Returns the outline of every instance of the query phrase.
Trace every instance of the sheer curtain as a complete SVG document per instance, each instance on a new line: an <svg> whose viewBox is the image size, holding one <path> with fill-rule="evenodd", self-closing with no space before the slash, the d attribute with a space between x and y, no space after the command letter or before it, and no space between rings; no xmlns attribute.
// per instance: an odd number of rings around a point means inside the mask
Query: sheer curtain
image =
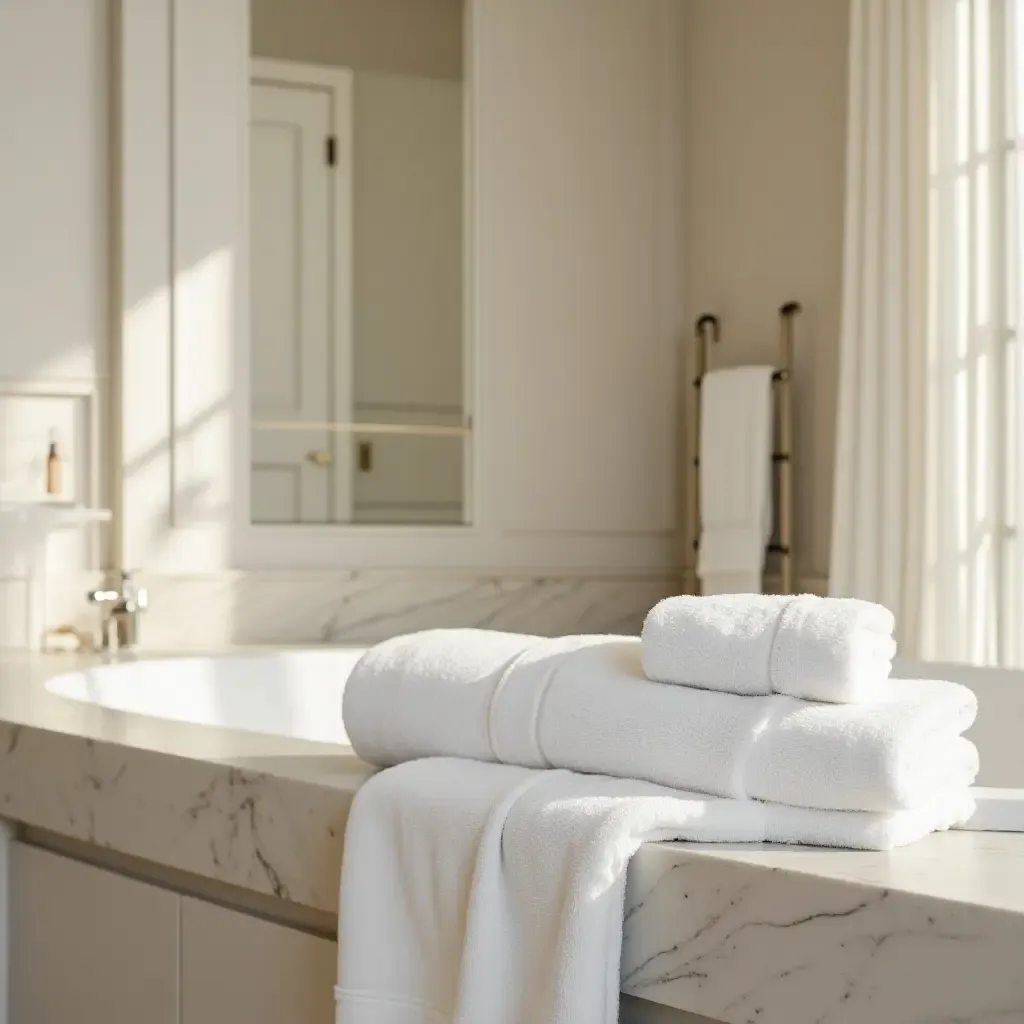
<svg viewBox="0 0 1024 1024"><path fill-rule="evenodd" d="M931 659L1024 665L1024 547L1018 534L1024 502L1024 361L1020 355L1024 165L1021 155L1024 81L1024 0L853 0L845 274L831 592L880 600L898 613L902 653Z"/></svg>

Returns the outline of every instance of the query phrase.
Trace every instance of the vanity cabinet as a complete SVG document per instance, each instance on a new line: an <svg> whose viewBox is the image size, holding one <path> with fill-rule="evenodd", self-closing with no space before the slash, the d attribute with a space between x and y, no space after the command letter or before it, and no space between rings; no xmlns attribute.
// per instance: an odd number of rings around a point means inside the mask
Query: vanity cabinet
<svg viewBox="0 0 1024 1024"><path fill-rule="evenodd" d="M182 1024L223 1024L229 1020L256 1024L331 1024L334 1020L334 987L337 968L337 946L331 941L191 897L182 897Z"/></svg>
<svg viewBox="0 0 1024 1024"><path fill-rule="evenodd" d="M17 842L9 847L9 1024L60 1024L76 1022L111 1024L178 1024L178 972L177 965L179 897L174 893Z"/></svg>
<svg viewBox="0 0 1024 1024"><path fill-rule="evenodd" d="M251 1024L333 1024L336 944L302 931L153 885L19 842L11 842L8 859L10 988L6 1024L223 1024L234 1020Z"/></svg>

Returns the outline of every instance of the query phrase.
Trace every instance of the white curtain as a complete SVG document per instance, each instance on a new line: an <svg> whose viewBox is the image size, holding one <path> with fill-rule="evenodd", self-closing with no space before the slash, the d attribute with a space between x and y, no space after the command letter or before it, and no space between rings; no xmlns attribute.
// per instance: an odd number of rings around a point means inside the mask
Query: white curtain
<svg viewBox="0 0 1024 1024"><path fill-rule="evenodd" d="M830 591L881 601L897 612L902 654L930 659L1010 664L1024 663L1024 550L1016 533L1024 503L1024 421L1021 410L1024 375L1017 341L1022 293L1020 112L1024 0L852 0L846 239L839 412Z"/></svg>

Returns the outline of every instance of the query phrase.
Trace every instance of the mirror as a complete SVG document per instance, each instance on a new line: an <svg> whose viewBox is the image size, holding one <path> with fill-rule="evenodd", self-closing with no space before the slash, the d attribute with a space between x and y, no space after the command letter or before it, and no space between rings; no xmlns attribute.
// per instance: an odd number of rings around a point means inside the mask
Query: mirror
<svg viewBox="0 0 1024 1024"><path fill-rule="evenodd" d="M451 524L465 521L464 472L471 423L464 397L464 97L462 0L251 0L250 178L251 518L256 524Z"/></svg>

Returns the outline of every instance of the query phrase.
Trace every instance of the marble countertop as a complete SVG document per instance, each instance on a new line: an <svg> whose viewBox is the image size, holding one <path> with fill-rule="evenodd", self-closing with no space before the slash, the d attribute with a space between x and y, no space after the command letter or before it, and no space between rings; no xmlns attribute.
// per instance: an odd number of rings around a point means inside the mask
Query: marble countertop
<svg viewBox="0 0 1024 1024"><path fill-rule="evenodd" d="M776 847L654 844L641 849L630 867L623 955L623 991L734 1024L758 1024L1024 1022L1024 835L951 832L889 854ZM372 770L343 747L125 714L53 696L43 688L48 678L83 664L66 656L0 654L0 817L326 912L335 914L344 828L351 797Z"/></svg>

